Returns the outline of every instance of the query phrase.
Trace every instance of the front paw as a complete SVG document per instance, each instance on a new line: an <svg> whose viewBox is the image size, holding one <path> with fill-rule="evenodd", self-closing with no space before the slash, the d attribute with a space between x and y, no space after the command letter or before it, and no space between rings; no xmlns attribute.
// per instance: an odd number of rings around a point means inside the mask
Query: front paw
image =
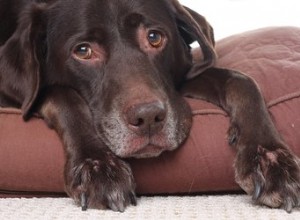
<svg viewBox="0 0 300 220"><path fill-rule="evenodd" d="M266 205L273 208L282 208L289 212L291 212L294 207L300 206L300 160L286 148L281 148L271 151L259 146L255 158L251 158L251 153L247 155L238 155L235 165L236 171L236 180L241 187L249 194L253 196L253 200L257 203Z"/></svg>
<svg viewBox="0 0 300 220"><path fill-rule="evenodd" d="M69 196L74 199L75 202L82 207L82 211L88 208L93 208L104 209L108 208L117 211L123 212L128 205L136 205L135 186L131 170L128 164L118 158L110 152L101 152L101 158L97 158L95 156L81 160L68 161L66 165L65 174L66 190Z"/></svg>

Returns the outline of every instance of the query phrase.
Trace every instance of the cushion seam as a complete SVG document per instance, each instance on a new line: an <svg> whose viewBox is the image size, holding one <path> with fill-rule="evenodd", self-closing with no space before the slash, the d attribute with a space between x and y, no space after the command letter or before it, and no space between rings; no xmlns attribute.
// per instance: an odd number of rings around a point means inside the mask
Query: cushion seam
<svg viewBox="0 0 300 220"><path fill-rule="evenodd" d="M19 109L11 108L0 107L0 114L8 114L21 115L21 111Z"/></svg>
<svg viewBox="0 0 300 220"><path fill-rule="evenodd" d="M291 93L280 97L266 103L268 109L270 109L280 104L300 97L300 91L296 91L298 92ZM227 117L229 115L224 112L224 111L217 109L204 109L202 110L193 110L192 113L193 116L200 115L222 115Z"/></svg>
<svg viewBox="0 0 300 220"><path fill-rule="evenodd" d="M268 102L267 105L267 106L269 109L277 105L293 99L298 98L300 97L300 91L296 91L298 92L291 93L280 97Z"/></svg>
<svg viewBox="0 0 300 220"><path fill-rule="evenodd" d="M298 92L291 93L280 97L268 102L266 104L269 109L277 105L293 99L298 98L300 97L300 91L296 91ZM193 110L192 113L193 116L200 115L222 115L227 117L228 115L223 111L219 109L203 109L199 110ZM9 114L20 115L22 114L20 110L19 109L9 108L1 108L0 106L0 114Z"/></svg>
<svg viewBox="0 0 300 220"><path fill-rule="evenodd" d="M202 109L200 110L193 110L192 113L193 116L200 115L219 115L228 116L223 110L219 109Z"/></svg>

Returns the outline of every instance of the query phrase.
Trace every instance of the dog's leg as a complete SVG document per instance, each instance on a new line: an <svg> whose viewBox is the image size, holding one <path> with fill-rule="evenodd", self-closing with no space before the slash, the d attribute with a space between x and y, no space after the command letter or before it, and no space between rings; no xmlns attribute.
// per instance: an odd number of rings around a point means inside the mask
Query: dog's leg
<svg viewBox="0 0 300 220"><path fill-rule="evenodd" d="M235 162L236 180L239 184L248 194L252 195L254 200L258 203L264 204L271 207L283 207L286 211L290 212L293 207L300 206L300 161L289 149L286 143L282 140L273 123L267 109L262 96L257 86L253 80L246 76L238 72L224 69L215 68L211 68L185 84L182 89L182 94L190 97L202 99L213 103L224 109L230 117L230 127L228 131L228 141L231 146L235 146L237 150L237 154Z"/></svg>
<svg viewBox="0 0 300 220"><path fill-rule="evenodd" d="M50 127L55 129L58 133L63 141L66 159L64 175L66 192L85 210L87 207L96 208L109 208L115 211L124 211L125 207L136 202L134 190L135 186L131 170L128 164L116 157L103 143L97 134L93 122L90 110L85 102L74 90L56 87L56 88L49 89L45 92L46 96L41 98L42 102L39 104L38 111Z"/></svg>

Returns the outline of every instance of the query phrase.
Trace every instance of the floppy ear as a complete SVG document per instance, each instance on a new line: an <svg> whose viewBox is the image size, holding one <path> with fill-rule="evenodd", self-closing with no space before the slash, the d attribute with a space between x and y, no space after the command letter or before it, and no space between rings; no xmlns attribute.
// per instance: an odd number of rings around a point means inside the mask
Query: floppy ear
<svg viewBox="0 0 300 220"><path fill-rule="evenodd" d="M40 84L40 61L37 59L42 52L42 45L41 40L45 34L44 29L44 22L43 24L44 17L42 16L45 6L45 5L33 4L20 15L18 26L13 34L1 48L0 53L0 66L2 82L0 82L2 96L7 97L10 101L21 104L23 118L27 119L38 95Z"/></svg>
<svg viewBox="0 0 300 220"><path fill-rule="evenodd" d="M203 55L203 60L195 62L191 70L187 73L186 78L189 79L194 78L208 68L213 66L216 61L216 54L214 48L215 42L214 40L213 29L203 16L202 16L190 9L181 5L177 0L169 0L167 1L170 5L175 14L178 28L181 35L186 44L189 45L197 40L201 48Z"/></svg>

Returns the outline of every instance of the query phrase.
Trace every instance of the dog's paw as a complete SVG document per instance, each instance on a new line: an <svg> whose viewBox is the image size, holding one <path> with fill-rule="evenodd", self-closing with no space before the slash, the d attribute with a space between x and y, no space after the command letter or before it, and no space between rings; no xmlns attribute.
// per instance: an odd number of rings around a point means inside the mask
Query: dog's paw
<svg viewBox="0 0 300 220"><path fill-rule="evenodd" d="M66 165L65 176L66 186L66 190L69 196L74 199L75 202L82 207L82 211L88 208L106 209L108 208L114 211L118 211L123 212L128 205L136 205L135 186L132 173L129 165L109 152L105 152L105 156L102 155L101 159L89 158L79 162L74 161Z"/></svg>
<svg viewBox="0 0 300 220"><path fill-rule="evenodd" d="M238 126L233 123L232 123L227 132L227 140L229 145L232 146L236 146L238 142L240 135L240 131Z"/></svg>
<svg viewBox="0 0 300 220"><path fill-rule="evenodd" d="M246 165L246 161L241 160L251 160L250 155L245 155L237 159L235 164L236 174L236 181L248 194L252 195L253 199L256 203L265 205L274 208L282 208L289 212L291 212L294 207L300 206L300 164L299 159L288 150L284 148L280 148L273 151L266 150L265 148L259 147L258 148L257 156L251 163ZM250 167L245 169L245 165Z"/></svg>

